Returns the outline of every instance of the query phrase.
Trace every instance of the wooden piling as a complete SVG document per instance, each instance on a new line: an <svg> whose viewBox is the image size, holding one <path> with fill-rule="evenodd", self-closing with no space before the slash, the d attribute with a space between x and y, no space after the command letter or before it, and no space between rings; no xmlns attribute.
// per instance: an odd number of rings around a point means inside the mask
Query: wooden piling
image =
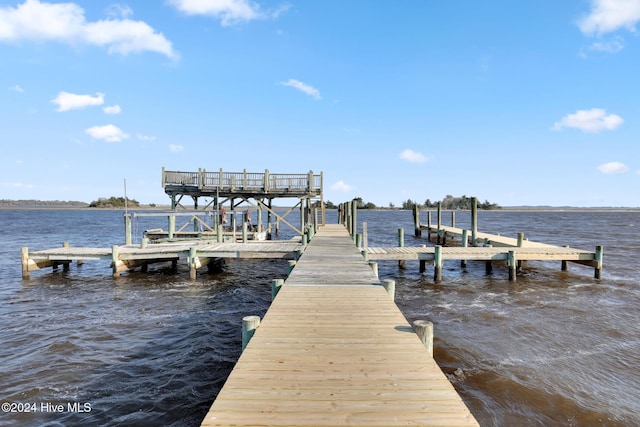
<svg viewBox="0 0 640 427"><path fill-rule="evenodd" d="M603 263L603 253L604 247L601 245L597 245L595 251L595 259L596 265L594 273L594 278L597 279L601 279L601 275Z"/></svg>
<svg viewBox="0 0 640 427"><path fill-rule="evenodd" d="M516 252L512 250L508 252L508 259L509 277L509 281L514 282L516 281L517 271L517 265Z"/></svg>
<svg viewBox="0 0 640 427"><path fill-rule="evenodd" d="M368 227L367 222L363 222L362 225L363 246L364 250L368 248Z"/></svg>
<svg viewBox="0 0 640 427"><path fill-rule="evenodd" d="M472 196L471 201L471 220L472 242L472 246L477 246L477 241L476 243L477 235L477 198Z"/></svg>
<svg viewBox="0 0 640 427"><path fill-rule="evenodd" d="M417 320L413 322L413 328L415 332L418 336L425 347L429 356L433 357L433 334L434 336L433 327L433 323L429 321L423 320Z"/></svg>
<svg viewBox="0 0 640 427"><path fill-rule="evenodd" d="M189 253L188 264L190 271L190 278L191 280L195 280L197 276L197 269L198 265L197 254L197 250L194 246L189 248Z"/></svg>
<svg viewBox="0 0 640 427"><path fill-rule="evenodd" d="M399 227L398 232L398 247L404 247L404 229ZM399 268L405 268L405 261L403 260L399 260L398 263Z"/></svg>
<svg viewBox="0 0 640 427"><path fill-rule="evenodd" d="M378 263L376 262L369 262L369 265L372 269L376 277L378 277Z"/></svg>
<svg viewBox="0 0 640 427"><path fill-rule="evenodd" d="M293 270L297 262L296 260L288 260L288 269L287 273L289 276Z"/></svg>
<svg viewBox="0 0 640 427"><path fill-rule="evenodd" d="M437 245L441 244L441 235L442 217L441 202L438 202L437 205Z"/></svg>
<svg viewBox="0 0 640 427"><path fill-rule="evenodd" d="M260 316L245 316L242 320L242 351L244 351L255 333L256 329L260 326Z"/></svg>
<svg viewBox="0 0 640 427"><path fill-rule="evenodd" d="M395 287L396 283L395 280L391 279L387 279L383 280L383 285L390 297L392 301L395 301Z"/></svg>
<svg viewBox="0 0 640 427"><path fill-rule="evenodd" d="M442 246L439 245L435 247L434 256L434 281L439 283L442 279L442 268L443 264L442 251Z"/></svg>
<svg viewBox="0 0 640 427"><path fill-rule="evenodd" d="M24 279L29 279L30 277L30 272L28 266L29 256L29 252L28 247L22 247L21 252L22 277Z"/></svg>
<svg viewBox="0 0 640 427"><path fill-rule="evenodd" d="M169 214L168 219L168 236L169 240L174 238L175 230L175 223L176 219L175 215L173 215Z"/></svg>
<svg viewBox="0 0 640 427"><path fill-rule="evenodd" d="M271 286L272 294L272 302L276 297L281 288L284 284L284 280L282 279L273 279L272 282L272 288Z"/></svg>
<svg viewBox="0 0 640 427"><path fill-rule="evenodd" d="M466 229L462 230L461 245L463 247L468 247L468 231L469 230ZM467 266L467 260L462 258L461 263L461 268L466 268Z"/></svg>
<svg viewBox="0 0 640 427"><path fill-rule="evenodd" d="M119 277L120 275L120 266L122 262L119 258L119 249L118 245L112 245L112 276L115 277Z"/></svg>
<svg viewBox="0 0 640 427"><path fill-rule="evenodd" d="M420 237L422 235L421 231L419 213L419 207L416 203L413 208L414 228L414 234L416 237Z"/></svg>
<svg viewBox="0 0 640 427"><path fill-rule="evenodd" d="M131 216L130 214L126 214L124 215L125 223L125 244L128 245L132 244L132 221Z"/></svg>

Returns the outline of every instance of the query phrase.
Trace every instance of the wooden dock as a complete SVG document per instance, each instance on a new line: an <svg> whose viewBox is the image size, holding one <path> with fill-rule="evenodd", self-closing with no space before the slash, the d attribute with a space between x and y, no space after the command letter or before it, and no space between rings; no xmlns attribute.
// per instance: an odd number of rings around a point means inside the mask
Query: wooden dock
<svg viewBox="0 0 640 427"><path fill-rule="evenodd" d="M181 261L187 264L192 279L196 278L197 269L208 265L215 260L227 258L269 258L296 259L302 247L301 241L267 241L240 243L213 243L202 240L167 243L163 243L132 245L114 245L110 248L74 247L65 244L58 248L30 252L27 247L22 249L22 278L29 278L32 271L47 267L55 268L61 264L66 271L72 262L82 263L88 260L109 261L112 269L113 275L117 277L123 272L132 270L139 267L144 270L151 264L166 262L174 262L174 267Z"/></svg>
<svg viewBox="0 0 640 427"><path fill-rule="evenodd" d="M600 280L603 264L604 247L600 245L596 246L595 251L591 251L530 241L524 238L524 233L520 233L514 238L493 234L477 232L477 199L472 197L471 216L471 229L455 227L455 211L451 211L452 226L442 225L442 213L438 202L437 223L431 224L431 211L427 212L427 225L420 222L419 208L415 205L413 211L415 236L421 236L426 230L428 240L435 243L436 247L404 247L404 229L398 229L398 247L368 247L366 233L366 223L362 224L363 234L357 233L357 207L353 201L341 204L339 208L339 222L345 225L355 240L362 248L363 255L369 260L398 260L401 266L407 260L420 260L420 272L426 271L426 261L432 261L434 266L434 281L440 281L444 260L459 260L464 268L468 260L486 261L486 272L491 272L493 261L504 261L508 263L510 281L515 281L524 261L561 261L561 270L566 271L570 262L594 267L594 277ZM458 238L459 247L447 246L447 241L451 241Z"/></svg>
<svg viewBox="0 0 640 427"><path fill-rule="evenodd" d="M327 225L321 227L299 259L249 343L202 423L203 426L338 426L349 425L372 426L428 425L433 426L478 426L477 422L397 307L342 225Z"/></svg>

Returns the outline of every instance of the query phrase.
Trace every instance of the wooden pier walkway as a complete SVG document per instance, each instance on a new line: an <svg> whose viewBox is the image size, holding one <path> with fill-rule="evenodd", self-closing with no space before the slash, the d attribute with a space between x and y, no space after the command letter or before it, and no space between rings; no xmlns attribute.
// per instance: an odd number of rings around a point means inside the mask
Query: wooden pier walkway
<svg viewBox="0 0 640 427"><path fill-rule="evenodd" d="M88 260L97 260L110 261L114 276L138 267L145 269L150 264L164 262L185 262L190 270L191 278L195 279L197 269L205 266L215 259L226 258L272 258L295 259L303 246L300 241L267 241L240 243L213 243L201 240L166 243L157 243L146 245L115 245L110 248L76 247L66 245L56 248L30 252L27 247L22 249L22 278L29 278L32 271L47 267L56 267L61 264L64 269L69 269L69 265L74 261L81 263Z"/></svg>
<svg viewBox="0 0 640 427"><path fill-rule="evenodd" d="M342 225L327 225L320 228L294 267L202 423L203 426L338 426L349 425L372 426L426 425L433 426L478 426L477 422L393 301Z"/></svg>

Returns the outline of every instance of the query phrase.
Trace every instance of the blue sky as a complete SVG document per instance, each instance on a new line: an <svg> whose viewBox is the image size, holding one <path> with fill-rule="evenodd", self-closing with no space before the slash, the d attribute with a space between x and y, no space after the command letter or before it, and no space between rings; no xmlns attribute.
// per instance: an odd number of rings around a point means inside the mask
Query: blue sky
<svg viewBox="0 0 640 427"><path fill-rule="evenodd" d="M0 199L91 200L123 194L123 182L126 177L128 196L144 203L168 203L160 184L161 168L184 171L215 170L289 173L324 172L325 199L336 203L359 197L384 207L407 200L439 200L448 194L473 196L503 205L640 206L640 0L505 0L309 1L185 0L109 2L88 1L1 0L0 5L0 121L2 136L2 168L0 174Z"/></svg>

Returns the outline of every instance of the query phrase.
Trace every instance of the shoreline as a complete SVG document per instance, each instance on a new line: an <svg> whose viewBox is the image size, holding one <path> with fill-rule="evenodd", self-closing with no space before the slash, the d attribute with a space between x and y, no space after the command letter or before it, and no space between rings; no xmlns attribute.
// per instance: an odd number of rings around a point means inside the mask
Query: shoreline
<svg viewBox="0 0 640 427"><path fill-rule="evenodd" d="M564 207L544 206L509 206L498 209L485 210L479 209L479 211L488 212L498 212L502 211L517 212L640 212L640 207L574 207L568 206ZM83 206L27 205L23 206L13 205L0 205L0 210L76 210L107 211L124 211L124 208L104 208ZM164 211L171 210L170 205L161 205L151 206L145 205L127 208L128 211L145 210L151 210ZM411 211L411 209L381 209L358 209L361 211L392 211L390 210L400 211L404 210ZM454 211L470 211L467 209L443 209L443 211L449 212ZM421 208L420 211L436 211L438 208ZM278 208L287 208L285 205ZM327 210L333 210L328 208Z"/></svg>

